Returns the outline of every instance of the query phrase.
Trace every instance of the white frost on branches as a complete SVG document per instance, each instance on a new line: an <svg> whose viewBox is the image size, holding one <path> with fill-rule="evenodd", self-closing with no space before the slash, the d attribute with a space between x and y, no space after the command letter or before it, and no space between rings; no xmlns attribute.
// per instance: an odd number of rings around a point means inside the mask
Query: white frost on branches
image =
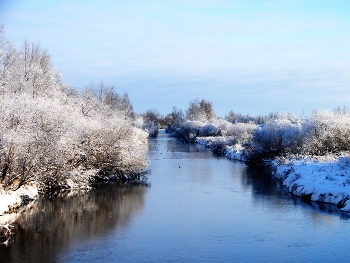
<svg viewBox="0 0 350 263"><path fill-rule="evenodd" d="M112 89L101 84L96 91L87 89L81 96L71 87L63 83L60 73L52 66L50 55L37 44L31 44L26 40L22 48L18 49L5 37L3 27L0 27L0 183L0 191L4 192L15 191L26 185L38 187L42 190L48 189L76 187L87 187L94 176L104 177L114 175L123 178L138 174L146 167L147 163L145 156L147 133L133 126L134 118L132 106L126 93L122 97Z"/></svg>

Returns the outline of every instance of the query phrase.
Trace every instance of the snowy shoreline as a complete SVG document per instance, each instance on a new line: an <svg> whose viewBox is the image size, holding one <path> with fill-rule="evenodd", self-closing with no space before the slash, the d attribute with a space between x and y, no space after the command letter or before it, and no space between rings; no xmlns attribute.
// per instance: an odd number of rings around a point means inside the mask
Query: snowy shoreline
<svg viewBox="0 0 350 263"><path fill-rule="evenodd" d="M5 244L9 240L11 233L12 225L21 213L31 206L29 205L39 197L38 188L36 185L25 185L14 191L5 191L4 189L0 189L0 243Z"/></svg>
<svg viewBox="0 0 350 263"><path fill-rule="evenodd" d="M273 176L280 181L287 190L294 195L300 197L316 202L328 203L337 205L342 212L350 212L350 157L340 157L336 158L334 156L322 158L305 158L295 159L275 160L270 163ZM225 156L231 159L243 161L242 154L243 147L238 144L231 146L224 145L225 141L225 137L198 137L195 142L205 146L214 151L218 149L216 145L220 145L222 151Z"/></svg>
<svg viewBox="0 0 350 263"><path fill-rule="evenodd" d="M227 137L198 137L194 142L205 146L208 148L213 151L221 151L227 157L234 160L238 160L243 161L242 153L243 147L241 144L236 144L232 146L228 146L226 142L230 139Z"/></svg>
<svg viewBox="0 0 350 263"><path fill-rule="evenodd" d="M27 201L27 203L38 198L39 194L38 193L38 189L36 186L32 185L24 185L17 190L15 191L10 191L0 190L0 226L2 223L2 219L4 215L10 213L12 209L13 210L22 207Z"/></svg>
<svg viewBox="0 0 350 263"><path fill-rule="evenodd" d="M334 204L338 206L342 212L350 212L350 157L338 157L340 158L330 161L314 161L310 159L288 159L283 162L276 160L271 163L274 177L281 181L281 182L288 190L288 191L297 196L303 197L315 202L321 202Z"/></svg>

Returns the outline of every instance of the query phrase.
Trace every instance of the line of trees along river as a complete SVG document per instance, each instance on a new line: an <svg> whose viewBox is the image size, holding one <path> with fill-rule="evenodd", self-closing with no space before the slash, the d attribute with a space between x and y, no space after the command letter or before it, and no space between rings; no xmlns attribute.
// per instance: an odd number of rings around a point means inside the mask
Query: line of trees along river
<svg viewBox="0 0 350 263"><path fill-rule="evenodd" d="M267 262L282 261L291 262L308 261L320 261L331 262L348 257L347 243L350 231L349 217L347 213L342 213L334 206L328 204L306 203L299 198L291 197L278 182L273 179L266 168L248 167L240 162L230 160L218 154L210 152L202 145L185 143L169 137L161 131L158 139L149 139L147 155L151 162L149 180L148 184L103 184L86 193L80 192L50 199L44 198L34 203L31 209L21 215L16 222L13 240L0 248L1 259L7 262L75 262L79 261L108 262L165 262L169 261L186 262Z"/></svg>

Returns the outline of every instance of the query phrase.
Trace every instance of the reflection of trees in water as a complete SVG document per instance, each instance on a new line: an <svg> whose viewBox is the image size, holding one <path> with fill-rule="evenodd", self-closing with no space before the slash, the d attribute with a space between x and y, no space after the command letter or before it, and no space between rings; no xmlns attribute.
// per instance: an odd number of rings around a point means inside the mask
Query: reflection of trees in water
<svg viewBox="0 0 350 263"><path fill-rule="evenodd" d="M15 231L12 242L6 247L0 247L1 260L5 260L5 262L56 262L56 253L63 249L68 248L74 241L90 239L94 237L104 235L110 232L112 228L125 228L133 217L144 207L144 197L148 189L147 185L141 184L128 184L124 185L112 184L99 185L94 191L85 193L79 192L61 197L39 199L32 208L21 215L16 222Z"/></svg>
<svg viewBox="0 0 350 263"><path fill-rule="evenodd" d="M325 223L330 223L335 219L332 217L327 217L324 215L335 215L340 216L341 219L346 219L346 220L350 219L350 214L345 212L340 211L338 207L336 205L327 203L317 202L313 202L304 198L292 195L293 200L296 205L302 206L308 209L312 209L316 212L310 214L313 220L319 222L321 221Z"/></svg>
<svg viewBox="0 0 350 263"><path fill-rule="evenodd" d="M288 192L286 188L276 179L271 175L271 171L265 167L246 167L245 171L242 174L242 185L245 187L251 187L253 195L257 199L262 196L269 196L273 195L282 196L287 196L291 198L297 206L301 206L307 209L311 209L315 211L312 215L315 220L319 219L324 221L324 217L317 215L322 214L334 214L339 216L343 219L349 219L350 215L339 210L337 206L330 204L317 202L313 202L300 197L294 196ZM269 198L269 204L273 205L274 209L283 208L285 201L283 198Z"/></svg>
<svg viewBox="0 0 350 263"><path fill-rule="evenodd" d="M267 167L247 167L243 170L242 175L242 185L245 187L252 187L253 189L253 194L256 195L269 195L283 194L287 193L282 188L278 187L277 181L272 177L271 172Z"/></svg>

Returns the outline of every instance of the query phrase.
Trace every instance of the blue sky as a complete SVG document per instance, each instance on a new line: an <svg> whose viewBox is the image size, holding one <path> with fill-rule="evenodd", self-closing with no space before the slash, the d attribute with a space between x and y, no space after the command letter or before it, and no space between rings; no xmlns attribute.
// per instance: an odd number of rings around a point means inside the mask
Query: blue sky
<svg viewBox="0 0 350 263"><path fill-rule="evenodd" d="M173 105L186 110L190 100L197 98L212 101L217 115L223 116L231 110L244 114L263 115L273 111L295 112L297 116L303 111L308 116L313 109L333 109L338 106L350 107L350 0L285 0L281 1L263 0L242 1L238 0L130 0L126 1L112 0L88 1L0 0L0 22L5 25L6 35L19 47L25 39L38 43L51 54L56 68L62 73L66 83L78 89L93 82L98 84L102 79L106 85L114 86L118 93L128 92L135 110L140 113L154 108L165 114L171 112Z"/></svg>

